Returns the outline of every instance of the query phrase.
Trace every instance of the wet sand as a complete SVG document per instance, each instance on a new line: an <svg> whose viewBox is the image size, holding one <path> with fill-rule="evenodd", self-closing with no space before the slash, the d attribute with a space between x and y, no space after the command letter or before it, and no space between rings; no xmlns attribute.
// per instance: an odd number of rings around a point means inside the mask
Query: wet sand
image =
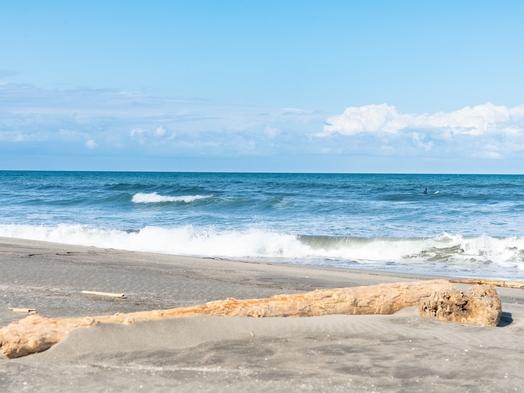
<svg viewBox="0 0 524 393"><path fill-rule="evenodd" d="M524 290L499 288L503 309L503 318L498 328L486 328L420 319L416 309L405 309L394 315L360 316L336 316L308 318L270 318L264 319L207 317L184 318L127 325L102 325L74 331L66 340L43 353L12 360L0 359L0 392L33 391L37 392L220 391L377 391L394 392L413 391L436 392L463 391L524 391ZM316 289L378 284L386 282L417 281L428 277L355 271L142 253L4 238L0 238L0 328L27 315L10 312L9 307L37 308L39 314L48 317L77 317L189 306L231 297L240 299L266 297L278 294L304 292ZM125 293L128 299L116 299L82 294L82 290Z"/></svg>

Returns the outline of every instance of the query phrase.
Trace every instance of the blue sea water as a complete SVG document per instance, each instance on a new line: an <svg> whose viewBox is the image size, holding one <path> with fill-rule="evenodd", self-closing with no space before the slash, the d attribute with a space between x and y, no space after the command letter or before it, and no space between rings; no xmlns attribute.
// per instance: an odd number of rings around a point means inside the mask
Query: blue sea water
<svg viewBox="0 0 524 393"><path fill-rule="evenodd" d="M524 279L524 176L512 175L304 174L192 173L67 172L21 171L0 171L0 236L13 237L101 247L163 253L279 262L308 265L473 277Z"/></svg>

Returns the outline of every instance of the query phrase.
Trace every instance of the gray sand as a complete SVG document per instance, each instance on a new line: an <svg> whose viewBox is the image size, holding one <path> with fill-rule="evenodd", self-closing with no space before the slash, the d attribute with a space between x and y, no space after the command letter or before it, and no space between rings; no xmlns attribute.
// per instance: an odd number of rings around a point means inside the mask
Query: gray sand
<svg viewBox="0 0 524 393"><path fill-rule="evenodd" d="M420 319L415 309L405 309L392 316L334 316L296 319L276 318L261 319L208 317L184 318L127 325L102 325L74 331L66 340L43 353L12 360L0 359L0 392L35 391L39 392L216 391L413 391L436 392L460 391L483 392L524 390L524 290L499 288L504 314L499 328L485 328ZM30 307L47 317L66 317L107 314L188 306L229 297L253 298L328 288L417 280L421 277L283 265L182 257L111 250L14 239L0 238L0 327L26 316L9 311L7 307ZM128 299L113 299L81 294L82 290L125 293Z"/></svg>

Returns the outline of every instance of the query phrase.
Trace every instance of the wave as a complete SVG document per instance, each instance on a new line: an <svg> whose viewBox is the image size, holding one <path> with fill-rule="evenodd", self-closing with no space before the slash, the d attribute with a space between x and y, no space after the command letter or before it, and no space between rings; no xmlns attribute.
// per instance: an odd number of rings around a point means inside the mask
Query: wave
<svg viewBox="0 0 524 393"><path fill-rule="evenodd" d="M458 235L451 235L446 233L441 236L429 238L375 238L369 239L344 237L340 238L307 236L298 237L305 243L316 250L325 250L327 255L334 257L343 257L356 260L377 261L390 261L395 262L414 260L430 262L446 262L457 263L467 261L485 263L522 263L524 268L524 238L513 237L499 238L489 236L465 237Z"/></svg>
<svg viewBox="0 0 524 393"><path fill-rule="evenodd" d="M62 243L137 251L210 257L237 258L282 261L300 264L325 265L335 267L353 267L357 264L362 268L440 273L469 273L477 276L508 277L524 276L524 238L511 237L501 238L486 236L468 238L449 234L427 239L375 238L370 239L343 237L301 236L254 228L243 230L218 231L212 228L200 228L189 226L170 228L151 226L129 231L100 228L78 225L61 224L53 227L11 224L13 225L0 225L0 236L30 239Z"/></svg>
<svg viewBox="0 0 524 393"><path fill-rule="evenodd" d="M178 202L182 202L189 203L197 200L209 198L211 196L203 196L199 195L189 196L166 196L160 195L155 192L151 193L139 193L135 194L132 198L132 203L155 203Z"/></svg>

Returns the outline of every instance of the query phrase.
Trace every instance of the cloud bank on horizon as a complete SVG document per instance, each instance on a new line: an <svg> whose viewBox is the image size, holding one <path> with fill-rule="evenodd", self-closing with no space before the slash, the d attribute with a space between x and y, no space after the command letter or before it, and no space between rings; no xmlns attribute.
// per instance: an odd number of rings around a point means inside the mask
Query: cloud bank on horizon
<svg viewBox="0 0 524 393"><path fill-rule="evenodd" d="M363 138L376 141L388 139L391 144L390 154L400 153L399 148L395 149L393 141L405 141L411 138L412 143L427 153L432 150L436 156L451 156L456 155L481 158L496 159L520 156L524 151L524 104L509 108L505 106L497 106L491 103L470 107L465 107L455 111L430 114L399 113L395 107L386 104L349 107L340 115L330 116L327 120L322 132L317 133L318 137L328 137L337 134L358 139Z"/></svg>
<svg viewBox="0 0 524 393"><path fill-rule="evenodd" d="M524 131L524 104L511 108L504 106L496 106L491 103L464 108L451 112L438 112L434 114L399 114L395 107L386 104L376 105L369 105L358 107L348 107L342 115L329 117L323 131L319 136L327 136L336 132L345 135L350 135L365 132L376 132L397 133L402 130L407 129L432 130L447 130L453 133L477 136L487 133L515 134Z"/></svg>
<svg viewBox="0 0 524 393"><path fill-rule="evenodd" d="M293 108L274 110L241 103L219 103L202 100L170 97L111 90L80 89L72 90L43 89L28 85L5 83L0 86L0 140L2 148L23 154L32 152L37 145L41 154L72 154L133 155L138 158L148 155L168 157L183 155L232 158L249 156L270 157L283 154L324 156L329 155L361 155L390 157L446 159L460 157L486 159L520 158L524 150L524 104L510 108L490 103L432 114L399 113L394 106L383 104L348 107L342 114L332 115Z"/></svg>
<svg viewBox="0 0 524 393"><path fill-rule="evenodd" d="M74 89L70 90L46 89L24 84L2 83L0 87L0 148L23 153L38 148L40 154L54 154L58 146L67 147L64 151L94 154L98 153L117 155L133 154L138 158L142 155L159 155L168 157L176 154L218 156L272 155L286 148L300 150L308 147L295 145L296 141L305 135L304 129L316 130L321 128L326 115L294 108L273 109L254 106L247 103L221 103L184 97L173 97L105 89Z"/></svg>

